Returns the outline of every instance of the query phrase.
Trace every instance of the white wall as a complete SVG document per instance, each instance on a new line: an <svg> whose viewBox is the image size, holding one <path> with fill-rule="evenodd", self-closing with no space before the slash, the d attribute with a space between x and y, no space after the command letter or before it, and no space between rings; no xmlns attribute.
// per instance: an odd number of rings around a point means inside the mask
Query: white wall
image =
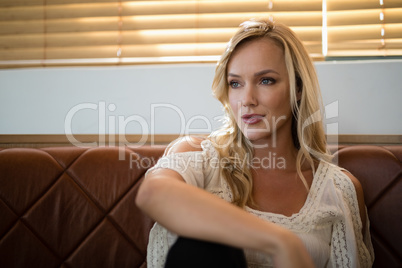
<svg viewBox="0 0 402 268"><path fill-rule="evenodd" d="M0 134L64 134L70 127L74 134L118 133L137 134L153 131L158 134L175 134L183 131L194 133L207 133L219 126L218 119L222 113L220 104L212 97L210 89L215 68L215 64L193 64L189 65L178 65L107 67L48 68L0 70ZM328 134L402 134L402 60L389 60L385 61L317 62L316 66L324 99L324 104L329 106L326 123L330 128Z"/></svg>
<svg viewBox="0 0 402 268"><path fill-rule="evenodd" d="M392 60L388 61L365 61L335 62L317 62L316 67L324 101L324 105L328 105L338 100L338 117L325 121L328 123L337 122L339 127L339 134L402 134L402 60Z"/></svg>

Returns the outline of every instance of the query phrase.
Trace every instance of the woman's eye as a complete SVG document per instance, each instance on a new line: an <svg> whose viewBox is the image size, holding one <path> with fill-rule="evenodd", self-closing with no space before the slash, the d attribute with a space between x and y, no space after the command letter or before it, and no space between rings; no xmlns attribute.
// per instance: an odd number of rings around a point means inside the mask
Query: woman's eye
<svg viewBox="0 0 402 268"><path fill-rule="evenodd" d="M240 86L239 82L235 81L230 81L229 84L231 88L238 88Z"/></svg>
<svg viewBox="0 0 402 268"><path fill-rule="evenodd" d="M275 83L275 80L271 78L264 78L261 80L261 84L266 84L267 85Z"/></svg>

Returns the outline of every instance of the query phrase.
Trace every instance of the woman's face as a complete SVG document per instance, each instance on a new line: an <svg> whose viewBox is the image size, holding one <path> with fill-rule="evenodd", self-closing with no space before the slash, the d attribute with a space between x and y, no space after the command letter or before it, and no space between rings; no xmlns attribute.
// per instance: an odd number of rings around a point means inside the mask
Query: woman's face
<svg viewBox="0 0 402 268"><path fill-rule="evenodd" d="M256 144L260 143L265 144L270 140L276 142L277 135L286 132L290 135L292 116L290 102L289 81L288 74L285 63L283 49L271 40L267 38L261 38L247 41L235 49L228 63L227 70L227 75L229 90L228 94L229 98L229 102L235 117L237 124L245 136L252 142Z"/></svg>

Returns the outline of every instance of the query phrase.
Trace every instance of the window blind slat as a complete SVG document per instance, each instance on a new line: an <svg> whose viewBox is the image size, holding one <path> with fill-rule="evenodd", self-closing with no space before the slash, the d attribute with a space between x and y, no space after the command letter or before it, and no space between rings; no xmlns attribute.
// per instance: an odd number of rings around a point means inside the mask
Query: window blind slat
<svg viewBox="0 0 402 268"><path fill-rule="evenodd" d="M30 8L24 7L16 7L0 8L0 21L9 21L28 20L39 20L44 18L44 7L40 6L30 6Z"/></svg>
<svg viewBox="0 0 402 268"><path fill-rule="evenodd" d="M119 7L118 3L102 3L100 4L80 4L60 6L48 6L50 5L42 6L18 7L0 8L0 21L8 20L6 21L28 20L49 19L75 18L119 16L118 7Z"/></svg>
<svg viewBox="0 0 402 268"><path fill-rule="evenodd" d="M352 41L348 42L344 42L334 43L332 47L333 50L359 50L361 49L366 50L364 49L371 50L377 50L381 47L381 43L376 39L371 39L373 40ZM387 42L387 49L400 49L402 45L402 38L398 38L394 39L387 39L386 44Z"/></svg>
<svg viewBox="0 0 402 268"><path fill-rule="evenodd" d="M119 29L118 23L119 19L118 17L101 17L97 18L69 19L47 20L16 21L6 22L0 22L0 35L34 33L39 33L44 32L48 33L69 32L113 31L118 31Z"/></svg>
<svg viewBox="0 0 402 268"><path fill-rule="evenodd" d="M44 47L41 47L37 48L33 48L23 49L15 48L4 50L0 50L0 58L2 61L17 60L32 60L43 59L45 55L45 51Z"/></svg>
<svg viewBox="0 0 402 268"><path fill-rule="evenodd" d="M362 10L344 11L336 11L328 13L328 19L327 23L330 28L332 26L349 25L376 24L380 23L380 13L383 12L384 16L384 23L397 23L401 22L402 8L396 8L392 9L383 9L385 10L379 9Z"/></svg>
<svg viewBox="0 0 402 268"><path fill-rule="evenodd" d="M4 0L0 1L0 7L7 7L24 6L42 5L44 4L43 0Z"/></svg>
<svg viewBox="0 0 402 268"><path fill-rule="evenodd" d="M112 0L1 0L0 3L0 7L10 7L21 6L25 7L29 6L29 7L37 5L58 5L62 4L63 5L67 4L80 3L99 3L116 2ZM122 2L129 1L133 1L131 0L122 0ZM172 1L170 0L165 0L168 1Z"/></svg>
<svg viewBox="0 0 402 268"><path fill-rule="evenodd" d="M24 34L39 33L43 33L45 28L44 21L40 20L36 20L32 21L14 21L8 22L0 21L0 35L8 35L12 34L15 35Z"/></svg>
<svg viewBox="0 0 402 268"><path fill-rule="evenodd" d="M366 56L375 57L394 56L398 56L402 54L402 49L364 49L366 50L358 49L354 50L350 49L345 49L347 50L332 50L328 55L328 56L333 57L361 57Z"/></svg>
<svg viewBox="0 0 402 268"><path fill-rule="evenodd" d="M43 47L45 44L45 38L43 34L26 34L22 35L22 34L17 36L15 35L0 35L0 49L24 48L28 48Z"/></svg>
<svg viewBox="0 0 402 268"><path fill-rule="evenodd" d="M328 29L329 39L329 43L334 42L352 40L361 40L374 39L381 40L381 30L384 26L385 32L384 39L389 38L402 38L402 23L398 24L391 24L383 26L381 25L364 25L344 26L332 27Z"/></svg>
<svg viewBox="0 0 402 268"><path fill-rule="evenodd" d="M354 1L348 0L326 0L327 4L327 9L332 11L343 10L359 10L366 9L364 10L374 9L378 9L380 5L380 1L378 0L352 0ZM383 0L384 5L384 8L398 8L402 7L402 2L399 0Z"/></svg>

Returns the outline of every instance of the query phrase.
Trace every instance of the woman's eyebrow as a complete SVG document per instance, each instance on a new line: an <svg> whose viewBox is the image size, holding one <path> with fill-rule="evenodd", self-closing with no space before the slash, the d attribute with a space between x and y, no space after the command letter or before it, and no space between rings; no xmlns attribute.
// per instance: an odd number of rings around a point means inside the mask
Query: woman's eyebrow
<svg viewBox="0 0 402 268"><path fill-rule="evenodd" d="M237 77L242 77L239 75L231 73L228 73L228 76Z"/></svg>
<svg viewBox="0 0 402 268"><path fill-rule="evenodd" d="M269 73L274 73L279 75L279 73L272 69L266 69L255 73L254 76L256 77ZM240 77L242 76L232 73L228 73L228 76L235 77Z"/></svg>
<svg viewBox="0 0 402 268"><path fill-rule="evenodd" d="M272 69L265 69L267 70L263 70L258 72L253 75L257 77L258 76L259 76L269 73L274 73L279 75L279 73Z"/></svg>

